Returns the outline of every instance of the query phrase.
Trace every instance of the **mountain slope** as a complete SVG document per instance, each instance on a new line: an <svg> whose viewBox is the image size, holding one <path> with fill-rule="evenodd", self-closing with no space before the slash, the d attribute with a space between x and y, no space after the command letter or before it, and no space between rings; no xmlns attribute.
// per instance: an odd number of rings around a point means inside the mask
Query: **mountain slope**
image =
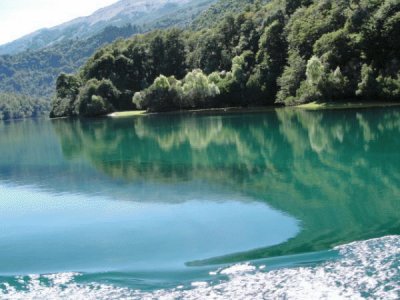
<svg viewBox="0 0 400 300"><path fill-rule="evenodd" d="M128 24L135 25L141 25L151 22L186 6L190 3L197 2L203 2L205 1L193 0L121 0L114 4L98 10L91 15L86 17L81 17L52 28L37 31L10 43L0 46L0 55L9 54L14 54L28 50L38 50L62 41L72 39L84 39L99 33L107 27L112 26L122 27Z"/></svg>
<svg viewBox="0 0 400 300"><path fill-rule="evenodd" d="M36 51L27 51L11 56L8 55L0 56L0 92L27 94L36 97L49 97L54 91L54 80L61 72L70 73L76 71L92 54L98 48L119 38L126 38L142 31L141 27L128 25L120 28L116 27L107 27L101 32L87 39L66 40Z"/></svg>
<svg viewBox="0 0 400 300"><path fill-rule="evenodd" d="M61 72L70 73L75 72L98 48L119 38L126 38L138 33L146 32L158 28L166 28L174 26L186 26L192 22L193 18L210 6L216 0L156 0L142 1L122 0L114 5L101 9L91 16L77 19L51 29L32 34L29 41L23 39L15 42L21 44L17 47L27 47L31 49L14 55L6 55L0 56L0 92L27 94L34 97L49 97L53 94L56 78ZM39 35L45 35L49 32L47 40ZM47 41L47 46L42 48L43 41ZM93 31L98 33L89 36ZM135 22L129 23L129 19ZM97 31L100 27L104 29ZM145 6L145 2L150 4ZM57 38L57 42L53 41Z"/></svg>
<svg viewBox="0 0 400 300"><path fill-rule="evenodd" d="M258 1L258 5L264 4L271 0L220 0L214 4L208 9L201 13L197 19L193 22L191 27L194 29L209 28L217 24L222 19L228 15L232 14L236 14L243 11L248 7L257 3Z"/></svg>

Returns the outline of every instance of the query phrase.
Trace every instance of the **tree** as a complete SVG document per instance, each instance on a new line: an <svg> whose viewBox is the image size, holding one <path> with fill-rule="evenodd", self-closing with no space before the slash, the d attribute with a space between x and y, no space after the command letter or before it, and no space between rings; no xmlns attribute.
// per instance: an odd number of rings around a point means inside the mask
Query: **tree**
<svg viewBox="0 0 400 300"><path fill-rule="evenodd" d="M176 88L172 84L171 86L170 80L173 81L173 78L170 79L163 75L160 75L149 88L141 92L135 93L133 101L138 108L142 109L146 109L150 112L155 112L175 110L179 108L180 102L179 96Z"/></svg>
<svg viewBox="0 0 400 300"><path fill-rule="evenodd" d="M69 75L62 73L58 78L56 82L56 96L53 101L51 110L50 115L51 118L71 116L75 115L74 109L74 105L76 101L78 96L81 83L80 79L73 75Z"/></svg>
<svg viewBox="0 0 400 300"><path fill-rule="evenodd" d="M114 71L115 61L115 60L114 56L110 53L105 53L104 55L94 61L87 76L87 78L95 78L99 80L103 79L104 78L110 78Z"/></svg>
<svg viewBox="0 0 400 300"><path fill-rule="evenodd" d="M288 15L292 15L298 8L304 5L304 6L308 6L313 1L309 0L285 0L285 10Z"/></svg>
<svg viewBox="0 0 400 300"><path fill-rule="evenodd" d="M395 77L391 77L389 76L385 77L381 75L377 79L378 84L379 88L380 98L382 98L386 100L387 101L393 101L400 102L400 71Z"/></svg>
<svg viewBox="0 0 400 300"><path fill-rule="evenodd" d="M342 73L339 67L330 72L322 63L320 59L316 56L314 56L307 62L306 75L306 80L303 81L296 93L296 97L295 101L302 103L314 101L325 101L342 100L348 96L348 80Z"/></svg>
<svg viewBox="0 0 400 300"><path fill-rule="evenodd" d="M216 95L220 94L220 90L214 82L210 81L208 77L200 70L196 69L186 75L183 81L182 88L182 101L190 106L195 107L205 107L209 105L209 101L215 97Z"/></svg>
<svg viewBox="0 0 400 300"><path fill-rule="evenodd" d="M307 64L306 73L307 82L312 86L317 86L322 79L325 71L325 69L319 58L317 56L313 56L308 62Z"/></svg>
<svg viewBox="0 0 400 300"><path fill-rule="evenodd" d="M358 85L358 88L355 95L360 96L368 100L372 100L378 96L379 95L378 84L375 73L372 68L372 67L366 64L365 63L362 67L361 74L361 80Z"/></svg>
<svg viewBox="0 0 400 300"><path fill-rule="evenodd" d="M115 110L111 103L117 100L112 98L118 97L117 91L109 80L104 80L99 81L96 79L90 79L80 91L78 100L75 105L75 111L78 115L86 117L93 117L107 114Z"/></svg>
<svg viewBox="0 0 400 300"><path fill-rule="evenodd" d="M289 65L285 67L282 75L278 79L278 86L281 88L277 95L277 103L282 103L291 104L295 101L294 99L297 90L300 86L301 82L305 79L306 63L304 59L300 55L298 51L289 51L289 56L288 61Z"/></svg>
<svg viewBox="0 0 400 300"><path fill-rule="evenodd" d="M265 28L263 33L259 41L259 50L256 56L256 64L253 73L250 77L247 86L251 91L251 96L254 100L255 103L270 104L275 101L278 89L277 82L277 78L281 75L286 62L286 52L287 44L285 40L283 31L284 29L283 17L279 11L274 17L278 18L274 22Z"/></svg>
<svg viewBox="0 0 400 300"><path fill-rule="evenodd" d="M57 78L56 85L57 97L62 98L75 98L79 91L81 84L80 80L79 80L76 76L63 73Z"/></svg>
<svg viewBox="0 0 400 300"><path fill-rule="evenodd" d="M186 67L186 63L185 44L183 38L183 34L182 30L178 29L173 29L166 32L165 43L165 57L167 58L166 63L165 71L164 75L169 76L173 75L178 78L182 78L185 74Z"/></svg>

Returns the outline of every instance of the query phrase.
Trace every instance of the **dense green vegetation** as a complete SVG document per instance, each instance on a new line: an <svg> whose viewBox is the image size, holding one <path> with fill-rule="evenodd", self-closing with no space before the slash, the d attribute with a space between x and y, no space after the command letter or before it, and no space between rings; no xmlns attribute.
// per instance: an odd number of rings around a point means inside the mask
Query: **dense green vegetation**
<svg viewBox="0 0 400 300"><path fill-rule="evenodd" d="M111 26L107 28L99 34L84 40L70 40L58 43L50 47L37 51L28 51L12 56L0 56L0 91L15 93L24 93L36 97L45 97L50 98L54 91L54 84L57 77L63 72L70 73L74 72L87 61L88 58L100 47L108 43L112 42L117 38L129 37L134 34L139 32L143 29L137 26L128 25L121 28Z"/></svg>
<svg viewBox="0 0 400 300"><path fill-rule="evenodd" d="M204 28L208 28L217 25L221 20L229 15L241 13L250 5L257 3L257 5L262 5L260 4L268 2L271 0L219 0L213 5L208 9L203 12L199 17L195 19L191 25L191 28L196 30Z"/></svg>
<svg viewBox="0 0 400 300"><path fill-rule="evenodd" d="M44 99L34 99L28 96L18 94L14 94L0 93L0 120L17 119L35 117L43 116L48 114L50 110L50 103Z"/></svg>
<svg viewBox="0 0 400 300"><path fill-rule="evenodd" d="M270 105L278 102L288 105L313 101L339 101L351 99L396 101L400 100L400 3L396 0L374 1L358 0L321 1L301 0L275 0L265 4L258 0L245 7L241 13L229 14L210 28L188 31L174 29L153 32L115 43L98 51L74 77L79 86L58 85L58 90L70 90L68 96L58 93L52 116L60 116L58 107L70 103L67 115L92 116L115 110L138 108L143 108L153 111L228 106ZM105 81L112 92L105 94L101 92L86 97L85 90L94 85L93 91ZM98 111L80 111L77 107L86 101L89 107L97 107ZM227 1L222 1L210 8L211 12L217 6ZM201 17L210 18L210 13L206 12ZM127 101L133 96L134 104ZM196 24L207 23L199 19ZM222 8L222 16L227 13ZM235 7L234 0L230 7Z"/></svg>
<svg viewBox="0 0 400 300"><path fill-rule="evenodd" d="M24 51L15 55L6 55L0 56L0 93L29 95L35 99L44 98L50 103L55 91L57 77L62 73L74 73L86 62L95 51L103 46L121 38L127 38L139 33L146 32L159 28L167 28L173 26L188 27L192 19L206 9L214 0L196 0L180 6L172 4L155 12L150 16L136 17L133 23L122 26L109 26L92 36L81 38L65 38L60 41L53 42L50 46L40 48L38 43L30 45L32 50ZM39 36L37 43L45 42L43 40L54 38L53 34L61 34L56 30L48 30ZM23 111L25 106L30 106L30 100L19 109ZM65 35L75 33L73 29ZM23 96L17 96L21 99L29 99ZM41 37L46 34L50 36Z"/></svg>
<svg viewBox="0 0 400 300"><path fill-rule="evenodd" d="M209 6L214 0L195 0L179 8L181 6L166 8L159 12L155 12L153 16L142 19L140 18L129 24L122 26L109 26L97 33L91 36L83 38L69 38L56 42L44 48L24 51L15 55L6 55L0 56L0 92L29 94L34 97L45 97L50 99L53 95L55 90L55 83L58 76L62 73L74 73L92 56L95 51L103 46L121 38L127 38L139 33L147 32L159 28L166 28L174 26L183 27L188 26L193 18L199 14Z"/></svg>
<svg viewBox="0 0 400 300"><path fill-rule="evenodd" d="M99 33L87 38L69 39L54 43L53 45L42 49L31 51L27 51L14 55L6 55L0 56L0 91L11 93L23 93L35 96L42 97L51 98L54 93L55 87L55 82L60 73L75 73L90 58L97 49L120 38L127 38L136 34L153 30L157 28L165 28L173 26L188 26L191 19L205 9L214 0L204 0L187 6L176 11L172 10L169 14L161 18L151 20L146 23L142 23L139 25L126 25L121 27L113 26L107 27Z"/></svg>

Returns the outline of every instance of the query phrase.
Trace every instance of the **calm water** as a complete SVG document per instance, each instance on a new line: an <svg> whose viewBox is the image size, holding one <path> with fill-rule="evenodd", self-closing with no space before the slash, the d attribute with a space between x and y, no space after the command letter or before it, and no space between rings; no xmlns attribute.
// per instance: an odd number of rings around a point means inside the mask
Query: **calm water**
<svg viewBox="0 0 400 300"><path fill-rule="evenodd" d="M280 109L260 114L204 115L171 115L85 121L55 120L25 121L0 124L0 298L22 299L83 298L87 299L150 298L203 298L207 296L225 298L276 298L333 297L346 298L369 297L395 299L400 297L400 108L310 112L291 109Z"/></svg>

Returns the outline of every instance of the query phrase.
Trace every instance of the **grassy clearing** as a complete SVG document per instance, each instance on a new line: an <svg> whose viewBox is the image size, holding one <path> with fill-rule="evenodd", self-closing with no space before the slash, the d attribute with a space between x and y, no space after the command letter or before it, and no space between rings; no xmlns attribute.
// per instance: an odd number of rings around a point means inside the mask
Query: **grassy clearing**
<svg viewBox="0 0 400 300"><path fill-rule="evenodd" d="M362 108L383 107L400 106L400 103L380 102L354 102L332 103L328 103L310 102L312 103L303 104L295 106L297 108L309 110L333 109L341 109Z"/></svg>
<svg viewBox="0 0 400 300"><path fill-rule="evenodd" d="M108 115L109 117L118 118L129 117L138 116L146 114L146 111L124 111L122 112L115 112Z"/></svg>

